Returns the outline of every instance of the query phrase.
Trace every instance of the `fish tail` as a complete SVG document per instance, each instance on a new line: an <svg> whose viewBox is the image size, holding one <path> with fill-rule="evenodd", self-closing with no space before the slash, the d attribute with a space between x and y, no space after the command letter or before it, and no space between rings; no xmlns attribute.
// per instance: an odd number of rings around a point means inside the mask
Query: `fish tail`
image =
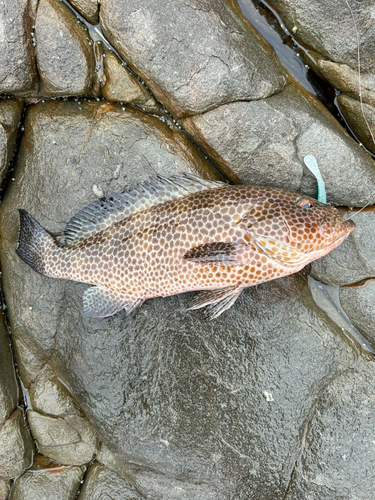
<svg viewBox="0 0 375 500"><path fill-rule="evenodd" d="M45 275L46 255L46 250L49 248L55 247L57 244L50 234L45 231L25 210L21 209L19 210L20 218L20 226L18 238L18 245L16 251L17 255L34 270L39 273Z"/></svg>

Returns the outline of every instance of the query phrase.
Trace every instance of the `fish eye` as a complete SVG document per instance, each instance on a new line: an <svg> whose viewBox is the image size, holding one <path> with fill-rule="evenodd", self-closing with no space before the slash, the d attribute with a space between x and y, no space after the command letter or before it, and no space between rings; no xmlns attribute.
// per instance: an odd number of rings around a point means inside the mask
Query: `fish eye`
<svg viewBox="0 0 375 500"><path fill-rule="evenodd" d="M299 206L301 206L303 208L307 209L311 208L314 204L313 203L311 200L306 200L306 199L299 202Z"/></svg>

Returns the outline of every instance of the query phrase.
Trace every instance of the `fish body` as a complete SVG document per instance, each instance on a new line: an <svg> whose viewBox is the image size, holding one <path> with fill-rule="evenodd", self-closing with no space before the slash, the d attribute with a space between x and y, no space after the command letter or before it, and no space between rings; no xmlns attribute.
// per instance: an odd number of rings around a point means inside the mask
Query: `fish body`
<svg viewBox="0 0 375 500"><path fill-rule="evenodd" d="M97 200L77 213L68 224L65 231L65 245L56 241L24 211L20 210L21 222L17 254L35 270L47 276L72 280L96 285L86 291L83 298L84 312L87 316L102 317L109 316L122 309L131 312L147 299L160 296L164 297L190 291L202 291L193 301L191 309L207 306L209 317L216 317L231 306L244 288L299 271L308 263L324 255L340 244L355 226L352 221L343 221L344 212L299 194L275 188L238 185L232 186L221 182L207 181L186 175L166 179L159 177L126 193L116 193L101 200Z"/></svg>

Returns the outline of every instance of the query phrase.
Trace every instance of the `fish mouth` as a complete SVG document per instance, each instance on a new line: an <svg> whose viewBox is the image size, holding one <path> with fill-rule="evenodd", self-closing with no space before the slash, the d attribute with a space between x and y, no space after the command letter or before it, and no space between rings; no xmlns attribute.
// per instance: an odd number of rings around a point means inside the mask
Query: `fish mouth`
<svg viewBox="0 0 375 500"><path fill-rule="evenodd" d="M336 233L339 239L345 238L355 227L355 223L351 220L343 220L346 213L346 210L338 210L337 213L332 216L325 216L322 220L320 225L322 234L326 236L330 236Z"/></svg>

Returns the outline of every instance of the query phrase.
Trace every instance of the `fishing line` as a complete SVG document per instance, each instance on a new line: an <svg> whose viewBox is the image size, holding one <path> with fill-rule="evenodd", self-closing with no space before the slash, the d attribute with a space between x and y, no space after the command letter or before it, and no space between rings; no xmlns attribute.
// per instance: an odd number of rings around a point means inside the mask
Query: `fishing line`
<svg viewBox="0 0 375 500"><path fill-rule="evenodd" d="M364 112L363 102L362 95L362 80L361 69L360 46L360 39L358 30L354 15L349 3L348 0L345 0L345 4L346 3L351 15L356 35L357 45L357 50L358 72L359 97L362 115L369 131L373 142L375 146L375 139L372 131Z"/></svg>

